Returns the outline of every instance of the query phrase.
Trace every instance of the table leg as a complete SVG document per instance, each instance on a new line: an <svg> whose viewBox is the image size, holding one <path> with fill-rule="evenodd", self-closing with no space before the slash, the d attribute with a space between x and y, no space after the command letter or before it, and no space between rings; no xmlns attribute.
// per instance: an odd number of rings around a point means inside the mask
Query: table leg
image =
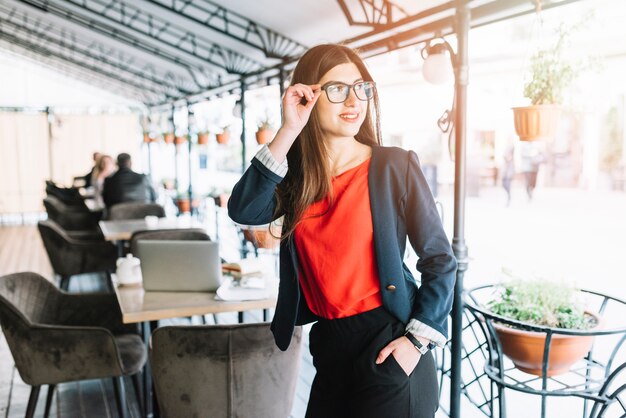
<svg viewBox="0 0 626 418"><path fill-rule="evenodd" d="M241 323L239 324L244 323L244 312L238 312L238 322Z"/></svg>
<svg viewBox="0 0 626 418"><path fill-rule="evenodd" d="M117 240L116 243L118 257L124 257L124 240Z"/></svg>
<svg viewBox="0 0 626 418"><path fill-rule="evenodd" d="M267 309L263 309L263 321L266 322L268 321L269 315L269 309L265 308Z"/></svg>
<svg viewBox="0 0 626 418"><path fill-rule="evenodd" d="M144 406L145 417L147 418L154 417L153 400L154 402L151 368L149 362L150 361L146 361L143 372L143 384ZM150 339L151 333L151 325L149 321L142 322L142 330L144 342L147 349L149 346Z"/></svg>

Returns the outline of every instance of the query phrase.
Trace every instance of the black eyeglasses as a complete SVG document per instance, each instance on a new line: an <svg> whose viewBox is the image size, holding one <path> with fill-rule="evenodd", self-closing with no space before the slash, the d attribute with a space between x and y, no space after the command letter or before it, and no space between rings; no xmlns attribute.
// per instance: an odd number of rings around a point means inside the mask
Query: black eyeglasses
<svg viewBox="0 0 626 418"><path fill-rule="evenodd" d="M332 103L343 103L348 99L351 87L357 98L362 101L367 101L373 98L376 86L374 81L358 81L351 85L339 82L331 82L324 84L321 88L321 90L325 91L328 99Z"/></svg>

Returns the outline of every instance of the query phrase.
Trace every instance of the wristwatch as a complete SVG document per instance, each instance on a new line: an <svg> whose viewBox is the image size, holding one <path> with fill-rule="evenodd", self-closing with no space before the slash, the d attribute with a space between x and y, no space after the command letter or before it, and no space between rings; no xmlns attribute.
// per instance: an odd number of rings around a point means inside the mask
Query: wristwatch
<svg viewBox="0 0 626 418"><path fill-rule="evenodd" d="M404 336L408 338L409 340L422 355L425 355L429 350L433 349L436 345L431 342L428 343L428 345L424 346L410 331L406 331L404 335Z"/></svg>

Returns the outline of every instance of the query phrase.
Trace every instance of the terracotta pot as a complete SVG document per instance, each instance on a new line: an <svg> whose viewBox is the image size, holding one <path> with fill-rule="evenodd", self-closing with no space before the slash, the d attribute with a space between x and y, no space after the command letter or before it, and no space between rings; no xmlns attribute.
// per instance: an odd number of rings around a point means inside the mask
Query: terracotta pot
<svg viewBox="0 0 626 418"><path fill-rule="evenodd" d="M256 132L256 139L259 145L260 144L264 144L269 142L272 140L273 132L269 129L261 129Z"/></svg>
<svg viewBox="0 0 626 418"><path fill-rule="evenodd" d="M540 332L532 332L509 327L493 322L494 328L502 345L503 352L515 365L519 369L530 374L541 376L546 333ZM589 352L595 336L584 336L552 334L547 373L548 377L568 372L572 365L583 358ZM598 323L593 329L601 328L601 318L596 314L587 311L586 314L593 316Z"/></svg>
<svg viewBox="0 0 626 418"><path fill-rule="evenodd" d="M272 249L276 248L279 244L279 239L273 237L267 228L260 229L243 229L244 236L247 240L251 242L258 248Z"/></svg>
<svg viewBox="0 0 626 418"><path fill-rule="evenodd" d="M560 116L561 108L557 105L533 105L535 106L519 107L513 107L515 128L518 135L521 141L532 141L540 139L549 138L553 137L556 132Z"/></svg>
<svg viewBox="0 0 626 418"><path fill-rule="evenodd" d="M209 138L209 134L207 133L199 133L198 136L198 144L200 145L204 145L208 143Z"/></svg>
<svg viewBox="0 0 626 418"><path fill-rule="evenodd" d="M215 205L219 207L226 208L227 206L228 199L230 198L230 194L223 193L214 197Z"/></svg>
<svg viewBox="0 0 626 418"><path fill-rule="evenodd" d="M152 138L150 137L148 133L144 133L143 136L143 141L144 143L148 143L152 142Z"/></svg>
<svg viewBox="0 0 626 418"><path fill-rule="evenodd" d="M225 133L216 134L216 139L219 144L227 144L229 140L229 132L223 132Z"/></svg>
<svg viewBox="0 0 626 418"><path fill-rule="evenodd" d="M173 133L166 133L163 135L164 141L166 144L170 144L174 142L174 139L175 137Z"/></svg>
<svg viewBox="0 0 626 418"><path fill-rule="evenodd" d="M180 145L185 143L187 139L185 136L176 136L175 139L174 143L177 145Z"/></svg>
<svg viewBox="0 0 626 418"><path fill-rule="evenodd" d="M180 213L189 213L190 211L190 202L188 198L181 198L177 199L177 205Z"/></svg>

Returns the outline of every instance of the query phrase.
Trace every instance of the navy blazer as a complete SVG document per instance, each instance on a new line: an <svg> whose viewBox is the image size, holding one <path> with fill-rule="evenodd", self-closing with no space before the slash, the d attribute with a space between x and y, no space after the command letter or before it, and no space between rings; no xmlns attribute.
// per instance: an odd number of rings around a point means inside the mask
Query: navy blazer
<svg viewBox="0 0 626 418"><path fill-rule="evenodd" d="M373 225L375 253L381 288L383 305L387 310L405 324L413 317L448 337L447 321L452 305L457 263L444 230L432 195L420 167L417 156L414 152L395 147L373 146L368 174L369 194ZM276 204L275 188L283 180L255 157L249 167L235 186L228 202L228 214L235 222L247 225L258 225L267 224L283 214L273 215ZM294 241L291 239L280 241L280 280L277 304L271 327L277 346L284 351L289 346L295 325L302 325L319 319L309 309L301 291L298 275L298 258ZM416 281L403 261L407 235L413 248L419 257L416 267L421 274L421 284L418 289Z"/></svg>

